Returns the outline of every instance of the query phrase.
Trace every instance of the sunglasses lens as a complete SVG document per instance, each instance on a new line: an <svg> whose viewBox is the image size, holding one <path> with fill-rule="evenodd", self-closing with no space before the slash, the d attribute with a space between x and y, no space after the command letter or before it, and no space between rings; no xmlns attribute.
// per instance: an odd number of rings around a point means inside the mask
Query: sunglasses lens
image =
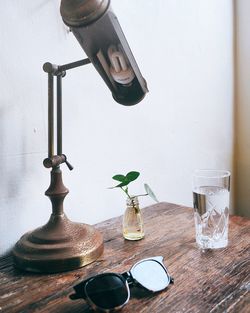
<svg viewBox="0 0 250 313"><path fill-rule="evenodd" d="M98 277L95 277L88 282L85 287L85 292L88 298L93 304L99 308L106 309L113 309L119 307L123 305L127 302L129 296L129 292L126 285L122 279L118 276L113 274L104 274Z"/></svg>
<svg viewBox="0 0 250 313"><path fill-rule="evenodd" d="M134 279L141 285L147 289L155 292L158 291L162 290L168 286L170 282L170 278L166 271L165 270L161 265L161 264L156 261L152 260L146 260L139 263L131 270L131 273Z"/></svg>

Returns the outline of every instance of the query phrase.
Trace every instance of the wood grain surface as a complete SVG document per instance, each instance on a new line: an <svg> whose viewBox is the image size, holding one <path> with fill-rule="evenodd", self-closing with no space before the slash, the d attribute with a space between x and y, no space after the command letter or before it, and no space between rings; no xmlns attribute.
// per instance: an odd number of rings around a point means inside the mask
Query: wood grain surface
<svg viewBox="0 0 250 313"><path fill-rule="evenodd" d="M123 313L146 312L156 313L167 312L181 313L186 312L217 313L221 312L250 313L250 219L236 216L230 216L229 235L229 244L227 248L204 252L202 252L196 247L193 216L193 209L168 203L161 203L143 209L146 235L144 239L136 242L124 240L122 236L121 217L115 218L95 225L104 235L105 244L104 255L97 261L83 268L69 272L47 275L25 273L13 268L11 256L7 256L0 259L0 313L16 312L21 313L36 312L43 313L47 312L60 313L93 312L83 300L71 301L68 296L73 292L72 286L85 278L99 273L111 271L120 273L128 270L138 260L152 256L162 255L170 273L175 279L174 285L170 285L168 289L156 294L148 294L139 289L132 288L130 302L122 309Z"/></svg>

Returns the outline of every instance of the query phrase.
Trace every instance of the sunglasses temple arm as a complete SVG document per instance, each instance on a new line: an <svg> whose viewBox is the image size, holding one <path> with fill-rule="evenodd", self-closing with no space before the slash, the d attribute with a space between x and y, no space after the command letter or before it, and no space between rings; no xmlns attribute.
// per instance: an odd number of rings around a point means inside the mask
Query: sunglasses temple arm
<svg viewBox="0 0 250 313"><path fill-rule="evenodd" d="M86 299L85 291L84 290L84 286L86 283L86 281L84 281L74 286L73 288L75 292L74 294L69 295L70 299L73 300L82 299Z"/></svg>

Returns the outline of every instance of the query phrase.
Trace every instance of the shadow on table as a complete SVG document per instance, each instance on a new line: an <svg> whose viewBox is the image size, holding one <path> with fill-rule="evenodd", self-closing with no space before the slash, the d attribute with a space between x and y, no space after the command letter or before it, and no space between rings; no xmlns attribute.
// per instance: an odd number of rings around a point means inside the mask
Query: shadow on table
<svg viewBox="0 0 250 313"><path fill-rule="evenodd" d="M90 313L97 312L99 311L95 311L82 299L78 299L80 300L75 300L70 303L72 304L67 304L67 306L64 305L62 308L63 309L62 312L65 313L71 313L75 312ZM134 299L132 298L141 299L146 298L153 297L159 293L153 293L141 288L134 287L130 289L131 297L130 295L130 300ZM57 308L60 309L60 307Z"/></svg>

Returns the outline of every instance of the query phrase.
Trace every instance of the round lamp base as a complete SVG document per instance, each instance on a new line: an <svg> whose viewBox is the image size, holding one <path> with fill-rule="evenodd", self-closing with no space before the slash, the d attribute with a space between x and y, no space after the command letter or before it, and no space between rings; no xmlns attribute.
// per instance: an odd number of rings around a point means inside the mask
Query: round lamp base
<svg viewBox="0 0 250 313"><path fill-rule="evenodd" d="M76 269L84 266L95 261L103 252L103 248L104 248L102 235L92 226L85 224L71 222L64 214L60 215L54 215L52 214L48 223L42 227L38 228L31 232L24 234L16 244L13 250L14 265L20 269L33 272L48 273L53 273Z"/></svg>

